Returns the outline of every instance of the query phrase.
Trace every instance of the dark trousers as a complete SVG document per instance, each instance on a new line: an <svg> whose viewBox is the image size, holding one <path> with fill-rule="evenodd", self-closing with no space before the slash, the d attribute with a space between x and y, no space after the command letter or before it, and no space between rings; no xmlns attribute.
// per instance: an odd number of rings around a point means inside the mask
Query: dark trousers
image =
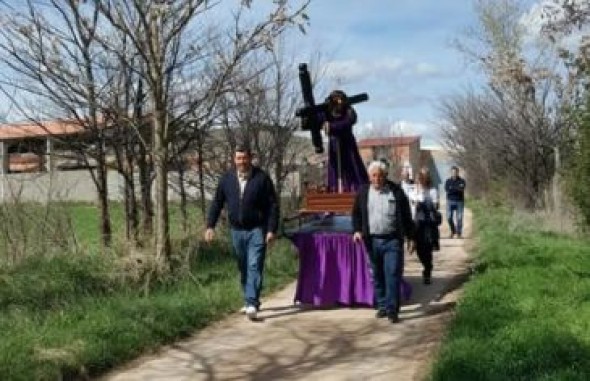
<svg viewBox="0 0 590 381"><path fill-rule="evenodd" d="M373 280L377 309L389 312L399 312L400 306L400 287L404 264L403 251L403 240L392 238L377 238L371 237L371 247L369 251L373 274Z"/></svg>
<svg viewBox="0 0 590 381"><path fill-rule="evenodd" d="M416 249L417 255L423 267L423 275L429 277L430 277L433 267L433 253L435 246L438 246L439 236L437 227L423 224L417 224L416 229Z"/></svg>
<svg viewBox="0 0 590 381"><path fill-rule="evenodd" d="M433 266L433 250L432 245L422 242L419 239L416 244L416 249L417 255L423 267L423 276L430 277L432 272Z"/></svg>

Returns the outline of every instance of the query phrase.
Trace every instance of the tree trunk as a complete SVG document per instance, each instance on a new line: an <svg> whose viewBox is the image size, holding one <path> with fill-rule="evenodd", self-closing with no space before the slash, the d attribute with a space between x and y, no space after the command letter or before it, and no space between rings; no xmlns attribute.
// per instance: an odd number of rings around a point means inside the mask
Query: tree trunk
<svg viewBox="0 0 590 381"><path fill-rule="evenodd" d="M206 197L205 193L204 172L204 164L203 155L204 147L203 140L201 134L199 134L197 142L198 158L198 182L200 198L200 205L201 215L204 221L206 221Z"/></svg>
<svg viewBox="0 0 590 381"><path fill-rule="evenodd" d="M275 180L274 178L275 184L275 188L279 202L279 205L281 205L282 196L283 190L283 182L281 178L283 173L283 163L280 161L283 159L283 155L281 154L279 155L278 156L279 160L275 163L275 175L274 173Z"/></svg>
<svg viewBox="0 0 590 381"><path fill-rule="evenodd" d="M154 121L154 159L155 181L156 185L155 192L155 251L157 259L169 259L171 250L170 244L169 227L168 202L168 173L167 169L168 159L168 148L165 139L165 118L156 106Z"/></svg>
<svg viewBox="0 0 590 381"><path fill-rule="evenodd" d="M153 234L153 215L154 215L152 199L152 194L151 185L152 187L151 174L153 164L148 161L148 153L146 149L142 144L139 149L139 156L137 161L139 174L141 197L142 223L142 229L143 233L147 238Z"/></svg>
<svg viewBox="0 0 590 381"><path fill-rule="evenodd" d="M134 177L133 158L131 155L127 155L126 161L125 178L125 204L126 226L126 237L128 241L133 242L133 246L139 244L138 229L138 216L137 201L135 193L135 184Z"/></svg>
<svg viewBox="0 0 590 381"><path fill-rule="evenodd" d="M181 156L178 159L178 164L177 168L178 172L179 190L180 194L180 208L182 219L182 228L185 233L188 231L188 218L187 205L188 207L187 198L187 194L185 184L185 164Z"/></svg>
<svg viewBox="0 0 590 381"><path fill-rule="evenodd" d="M105 247L110 247L112 240L112 230L110 218L108 199L107 176L107 170L105 160L104 150L100 147L97 159L97 163L98 199L100 214L100 228L102 240L102 245Z"/></svg>
<svg viewBox="0 0 590 381"><path fill-rule="evenodd" d="M151 129L146 126L143 122L143 109L145 94L143 90L143 81L139 79L137 85L137 93L134 108L134 118L137 122L139 126L139 130L140 140L136 159L138 168L142 216L142 230L145 237L150 237L153 232L153 210L151 186L151 173L153 166L152 162L148 160L148 150L152 147Z"/></svg>

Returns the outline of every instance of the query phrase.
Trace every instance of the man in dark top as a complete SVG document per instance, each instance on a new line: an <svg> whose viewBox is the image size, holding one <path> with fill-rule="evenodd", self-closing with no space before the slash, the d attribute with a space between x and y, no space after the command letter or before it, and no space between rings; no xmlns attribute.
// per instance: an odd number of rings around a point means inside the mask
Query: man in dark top
<svg viewBox="0 0 590 381"><path fill-rule="evenodd" d="M220 180L209 210L205 235L205 241L210 242L214 239L215 233L214 229L222 209L226 204L231 231L231 236L239 267L245 306L241 311L247 315L250 320L255 320L260 306L260 295L263 282L263 273L266 250L267 245L274 239L278 227L279 211L279 206L273 183L270 177L261 169L252 165L252 155L250 150L246 145L237 146L234 155L235 168L225 173Z"/></svg>
<svg viewBox="0 0 590 381"><path fill-rule="evenodd" d="M450 229L450 238L456 237L458 238L462 238L463 217L464 203L464 192L466 185L465 180L459 176L459 171L458 167L454 166L452 168L452 176L446 180L445 187L447 202L447 218ZM456 214L456 225L454 221L453 214Z"/></svg>
<svg viewBox="0 0 590 381"><path fill-rule="evenodd" d="M397 323L400 306L400 286L404 264L404 238L408 238L410 243L410 251L414 251L414 226L408 199L400 186L386 179L387 171L386 165L379 161L373 161L368 168L370 184L361 186L355 200L352 213L353 229L354 233L353 238L355 242L364 242L371 261L373 272L373 280L377 306L377 318L388 317L392 323Z"/></svg>

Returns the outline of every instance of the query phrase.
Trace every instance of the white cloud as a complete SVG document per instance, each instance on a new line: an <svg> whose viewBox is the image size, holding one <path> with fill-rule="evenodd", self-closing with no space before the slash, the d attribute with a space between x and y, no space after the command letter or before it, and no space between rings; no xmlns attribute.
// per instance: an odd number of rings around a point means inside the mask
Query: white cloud
<svg viewBox="0 0 590 381"><path fill-rule="evenodd" d="M545 1L533 5L528 12L527 12L521 17L520 22L523 27L525 31L526 38L530 38L535 39L540 36L541 29L547 21L543 16L543 9Z"/></svg>
<svg viewBox="0 0 590 381"><path fill-rule="evenodd" d="M343 83L349 83L364 80L378 76L381 78L389 78L400 74L405 66L403 59L392 57L378 60L342 60L332 61L326 64L325 71L328 78Z"/></svg>
<svg viewBox="0 0 590 381"><path fill-rule="evenodd" d="M398 120L400 121L388 122L384 122L366 121L362 126L355 128L355 133L359 138L374 137L403 136L416 135L420 135L423 141L427 141L431 144L435 144L440 139L439 130L434 124L420 123L404 120Z"/></svg>
<svg viewBox="0 0 590 381"><path fill-rule="evenodd" d="M422 104L426 103L430 100L427 96L412 94L409 88L407 91L403 92L396 91L392 92L388 92L388 95L380 97L373 97L372 102L377 106L378 106L390 109L409 108L415 107Z"/></svg>
<svg viewBox="0 0 590 381"><path fill-rule="evenodd" d="M391 57L375 60L362 60L358 59L340 60L332 61L327 63L324 68L324 73L329 80L334 81L341 85L361 82L366 83L372 81L376 81L390 83L395 80L431 77L442 74L442 70L435 65L427 62L409 62L397 57Z"/></svg>
<svg viewBox="0 0 590 381"><path fill-rule="evenodd" d="M421 76L432 76L437 75L441 73L441 70L436 66L432 64L424 62L423 62L416 64L413 70L416 75Z"/></svg>

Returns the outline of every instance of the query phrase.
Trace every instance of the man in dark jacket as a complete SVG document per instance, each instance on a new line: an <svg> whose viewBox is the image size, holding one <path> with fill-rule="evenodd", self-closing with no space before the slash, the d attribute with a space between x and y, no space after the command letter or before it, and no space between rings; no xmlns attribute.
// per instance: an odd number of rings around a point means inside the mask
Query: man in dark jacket
<svg viewBox="0 0 590 381"><path fill-rule="evenodd" d="M451 177L446 180L445 185L445 189L447 201L447 219L450 229L450 238L456 237L458 238L462 238L463 217L464 203L464 192L466 185L465 180L459 176L459 168L453 165L451 172L452 173ZM456 225L454 222L453 214L456 213Z"/></svg>
<svg viewBox="0 0 590 381"><path fill-rule="evenodd" d="M205 240L210 243L215 237L214 229L222 209L226 204L231 231L231 236L240 272L245 305L242 311L252 320L256 319L257 312L260 307L260 297L263 281L263 273L266 250L266 246L274 239L278 227L279 211L279 205L272 180L264 171L257 167L252 166L252 155L250 149L246 146L237 146L234 155L235 168L224 174L220 180L209 210L205 235Z"/></svg>
<svg viewBox="0 0 590 381"><path fill-rule="evenodd" d="M352 211L353 229L354 233L353 238L355 242L364 242L370 257L373 270L373 280L377 306L377 318L388 317L392 323L397 323L400 306L400 286L404 264L404 237L409 239L409 250L414 251L414 226L408 199L400 186L386 179L387 171L386 165L379 161L373 161L368 168L370 185L364 185L358 191Z"/></svg>

